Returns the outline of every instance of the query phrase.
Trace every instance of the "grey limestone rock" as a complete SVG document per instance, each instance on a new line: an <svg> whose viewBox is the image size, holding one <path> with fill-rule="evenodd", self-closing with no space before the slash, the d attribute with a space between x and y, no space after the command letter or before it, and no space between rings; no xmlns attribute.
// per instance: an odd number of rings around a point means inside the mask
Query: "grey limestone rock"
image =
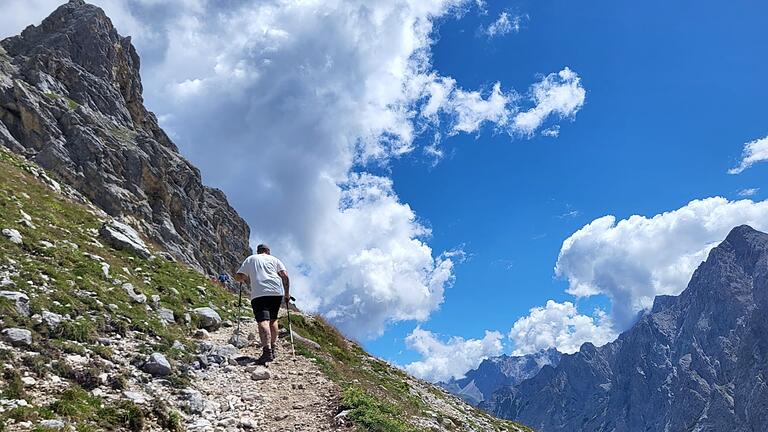
<svg viewBox="0 0 768 432"><path fill-rule="evenodd" d="M175 321L174 314L172 310L167 308L162 308L158 309L158 314L165 322L170 323L175 323Z"/></svg>
<svg viewBox="0 0 768 432"><path fill-rule="evenodd" d="M13 301L16 309L19 314L25 316L29 316L30 312L29 305L29 297L24 293L13 291L0 291L0 297Z"/></svg>
<svg viewBox="0 0 768 432"><path fill-rule="evenodd" d="M181 391L185 399L185 403L183 404L183 408L187 413L192 414L201 414L205 409L205 401L202 395L199 391L192 389L185 389Z"/></svg>
<svg viewBox="0 0 768 432"><path fill-rule="evenodd" d="M209 307L202 307L191 310L196 319L199 328L211 331L217 330L221 324L222 320L220 316L216 311Z"/></svg>
<svg viewBox="0 0 768 432"><path fill-rule="evenodd" d="M121 285L123 289L133 301L137 303L142 304L146 303L147 299L146 295L137 293L136 294L134 286L130 283L125 283Z"/></svg>
<svg viewBox="0 0 768 432"><path fill-rule="evenodd" d="M115 248L123 250L128 250L144 258L150 257L150 252L146 245L136 230L124 223L115 220L111 220L103 224L99 232L102 238Z"/></svg>
<svg viewBox="0 0 768 432"><path fill-rule="evenodd" d="M7 239L13 243L18 244L22 244L23 240L22 236L18 230L14 229L4 229L3 228L2 233Z"/></svg>
<svg viewBox="0 0 768 432"><path fill-rule="evenodd" d="M144 404L148 403L151 399L149 396L143 393L135 391L130 391L126 390L122 393L127 399L134 403L139 404Z"/></svg>
<svg viewBox="0 0 768 432"><path fill-rule="evenodd" d="M60 430L65 428L65 424L62 420L54 419L44 420L40 421L39 425L41 429L46 430Z"/></svg>
<svg viewBox="0 0 768 432"><path fill-rule="evenodd" d="M147 359L142 367L143 371L150 374L154 376L166 376L172 374L172 369L170 364L164 355L156 352L150 355Z"/></svg>
<svg viewBox="0 0 768 432"><path fill-rule="evenodd" d="M25 329L17 328L6 328L8 329L3 329L1 333L4 339L8 342L13 346L19 347L30 346L32 343L32 336L31 331Z"/></svg>
<svg viewBox="0 0 768 432"><path fill-rule="evenodd" d="M249 227L231 206L222 191L202 185L201 173L178 153L178 149L159 125L156 116L144 107L139 71L140 59L129 38L119 35L111 21L100 8L81 1L71 1L62 5L38 25L27 27L21 34L0 41L0 144L40 165L94 203L112 217L136 222L133 228L177 258L210 275L235 268L249 252ZM54 188L62 188L41 171L38 176Z"/></svg>
<svg viewBox="0 0 768 432"><path fill-rule="evenodd" d="M251 379L257 381L263 380L267 380L271 378L271 374L267 368L262 366L257 366L251 373Z"/></svg>
<svg viewBox="0 0 768 432"><path fill-rule="evenodd" d="M49 311L43 311L41 316L42 322L44 322L48 327L52 329L56 329L65 319L65 317L59 314L54 313Z"/></svg>
<svg viewBox="0 0 768 432"><path fill-rule="evenodd" d="M768 370L768 236L745 225L733 229L724 241L711 251L707 259L694 273L686 289L678 296L658 296L651 310L615 341L600 347L587 343L576 354L564 355L556 367L546 366L534 377L515 386L501 389L494 394L492 412L503 417L517 420L539 431L719 431L742 432L768 430L768 387L765 383Z"/></svg>

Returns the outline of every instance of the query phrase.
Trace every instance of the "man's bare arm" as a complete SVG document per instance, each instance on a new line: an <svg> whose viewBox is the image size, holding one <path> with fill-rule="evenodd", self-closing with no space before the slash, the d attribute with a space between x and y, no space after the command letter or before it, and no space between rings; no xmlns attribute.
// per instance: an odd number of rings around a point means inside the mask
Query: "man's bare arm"
<svg viewBox="0 0 768 432"><path fill-rule="evenodd" d="M287 272L284 270L280 271L278 274L282 280L283 285L285 293L285 297L286 301L290 301L290 292L289 294L290 286L290 281Z"/></svg>

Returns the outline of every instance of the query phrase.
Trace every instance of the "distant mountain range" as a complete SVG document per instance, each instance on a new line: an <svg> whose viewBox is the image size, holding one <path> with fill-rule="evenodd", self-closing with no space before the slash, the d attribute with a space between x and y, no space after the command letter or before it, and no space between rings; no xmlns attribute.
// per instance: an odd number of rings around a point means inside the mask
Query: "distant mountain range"
<svg viewBox="0 0 768 432"><path fill-rule="evenodd" d="M538 374L515 385L502 387L481 403L482 407L501 417L519 421L541 432L560 431L768 431L768 235L745 225L733 229L724 241L710 252L708 259L695 271L686 290L678 296L660 296L656 298L652 310L615 341L598 348L589 343L583 345L578 353L562 356L558 364L544 366ZM480 389L481 381L475 377L474 386Z"/></svg>
<svg viewBox="0 0 768 432"><path fill-rule="evenodd" d="M533 377L546 365L555 366L559 363L562 354L555 349L549 349L533 354L521 356L512 356L504 355L490 358L485 360L476 368L466 373L464 379L453 379L447 382L439 383L443 388L460 397L469 403L476 406L492 397L493 393L504 387L514 386L526 379Z"/></svg>

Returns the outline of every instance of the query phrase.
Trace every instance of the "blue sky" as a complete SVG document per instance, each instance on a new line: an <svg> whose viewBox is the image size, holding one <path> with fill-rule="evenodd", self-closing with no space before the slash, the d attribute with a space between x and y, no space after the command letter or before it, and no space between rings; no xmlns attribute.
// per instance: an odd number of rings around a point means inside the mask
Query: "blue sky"
<svg viewBox="0 0 768 432"><path fill-rule="evenodd" d="M251 243L266 241L289 268L300 307L324 315L375 354L429 380L457 377L489 355L524 354L551 347L573 353L582 342L609 343L661 294L679 294L696 266L733 226L746 223L768 231L768 201L764 201L768 150L767 60L762 43L768 39L768 6L763 2L608 2L433 0L229 0L92 0L107 11L121 34L131 36L141 58L145 101L183 153L200 168L205 182L222 189L252 228ZM0 30L5 37L43 19L61 0L6 0L0 8Z"/></svg>
<svg viewBox="0 0 768 432"><path fill-rule="evenodd" d="M573 122L563 122L559 138L512 139L486 130L476 135L451 137L446 146L451 154L430 170L417 158L401 158L391 168L398 193L433 229L432 245L437 251L463 245L471 258L456 268L456 281L441 309L423 327L438 333L477 338L487 329L507 331L514 321L548 299L574 300L564 292L567 281L555 279L553 269L563 240L586 223L609 213L621 218L636 214L650 216L680 207L694 199L719 195L735 199L740 189L764 186L765 171L758 168L735 177L725 172L738 161L744 142L767 135L766 114L768 58L759 54L762 41L768 40L767 5L756 2L549 2L488 2L488 15L471 13L459 20L442 21L433 55L436 69L471 87L487 87L497 79L521 89L540 71L556 70L566 64L579 73L587 90L586 104ZM399 362L411 361L416 353L401 350L401 342L413 325L405 322L368 346L376 353ZM477 33L504 10L529 16L520 32L490 39ZM588 312L593 306L611 307L605 298L581 300L580 307Z"/></svg>

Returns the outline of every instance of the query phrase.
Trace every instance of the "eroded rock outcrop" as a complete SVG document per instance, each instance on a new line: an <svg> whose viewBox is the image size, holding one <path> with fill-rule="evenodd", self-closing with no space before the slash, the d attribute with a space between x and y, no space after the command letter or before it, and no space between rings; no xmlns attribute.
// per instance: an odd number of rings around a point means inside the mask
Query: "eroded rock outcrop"
<svg viewBox="0 0 768 432"><path fill-rule="evenodd" d="M179 154L176 147L158 124L157 118L144 107L139 69L139 58L129 38L120 36L102 10L81 0L72 0L57 9L38 26L29 26L20 35L0 41L0 143L53 172L109 214L128 221L151 241L157 243L178 258L209 274L232 270L248 252L249 227L230 205L222 192L202 185L200 172Z"/></svg>

